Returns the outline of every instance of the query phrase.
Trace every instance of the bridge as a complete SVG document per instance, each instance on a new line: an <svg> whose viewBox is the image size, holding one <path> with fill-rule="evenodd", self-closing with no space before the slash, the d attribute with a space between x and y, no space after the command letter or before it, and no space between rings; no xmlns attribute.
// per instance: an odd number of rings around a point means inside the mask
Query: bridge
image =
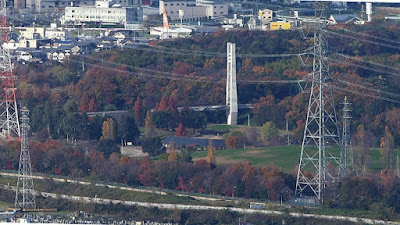
<svg viewBox="0 0 400 225"><path fill-rule="evenodd" d="M226 110L230 109L230 106L226 105L210 105L208 106L193 106L189 107L190 110L197 111L203 111L220 110ZM251 104L239 104L238 107L240 109L252 109L253 107L253 105ZM182 111L185 107L178 107L178 111Z"/></svg>

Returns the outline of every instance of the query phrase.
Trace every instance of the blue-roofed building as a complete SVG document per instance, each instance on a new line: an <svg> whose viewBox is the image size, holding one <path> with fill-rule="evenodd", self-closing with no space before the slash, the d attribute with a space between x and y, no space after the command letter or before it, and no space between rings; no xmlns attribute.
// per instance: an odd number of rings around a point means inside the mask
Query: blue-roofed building
<svg viewBox="0 0 400 225"><path fill-rule="evenodd" d="M190 146L195 147L200 150L202 149L206 150L209 145L209 140L211 139L203 138L184 137L180 137L170 136L163 140L163 146L167 148L173 147L174 146L175 148L179 148L183 146L185 147L189 147ZM212 139L212 144L214 148L219 150L221 149L226 149L225 140L217 139Z"/></svg>

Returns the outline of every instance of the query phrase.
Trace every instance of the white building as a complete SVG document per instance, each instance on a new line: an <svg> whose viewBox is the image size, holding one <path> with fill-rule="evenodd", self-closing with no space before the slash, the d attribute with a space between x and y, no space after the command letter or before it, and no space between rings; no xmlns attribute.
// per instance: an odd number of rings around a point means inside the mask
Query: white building
<svg viewBox="0 0 400 225"><path fill-rule="evenodd" d="M56 10L57 9L63 9L68 6L95 6L96 4L96 0L73 0L69 1L61 0L26 0L26 2L23 0L17 0L14 6L19 9L24 8L29 8L31 12L40 13L51 12ZM142 0L113 0L111 4L117 4L121 6L122 7L134 7L138 6L142 4Z"/></svg>
<svg viewBox="0 0 400 225"><path fill-rule="evenodd" d="M60 27L57 27L56 24L51 24L51 28L39 27L26 27L21 30L20 31L20 39L29 39L27 40L36 39L40 39L45 38L52 39L56 38L61 40L65 40L66 37L68 37L69 32Z"/></svg>
<svg viewBox="0 0 400 225"><path fill-rule="evenodd" d="M68 7L65 8L65 12L64 21L67 22L96 22L117 24L121 24L135 22L139 20L140 16L138 16L138 8L132 8L120 7L116 5L111 5L112 2L108 1L97 1L95 6Z"/></svg>
<svg viewBox="0 0 400 225"><path fill-rule="evenodd" d="M162 40L167 39L180 38L184 38L189 37L192 33L193 32L192 29L184 28L175 28L169 29L162 27L155 27L150 30L150 34L153 35L160 36L158 37Z"/></svg>
<svg viewBox="0 0 400 225"><path fill-rule="evenodd" d="M45 29L44 27L27 27L23 29L25 30L21 30L20 33L20 38L23 39L40 39L44 37Z"/></svg>
<svg viewBox="0 0 400 225"><path fill-rule="evenodd" d="M212 18L217 17L224 16L228 15L228 11L229 5L227 2L207 1L200 1L188 0L184 1L174 0L160 0L159 5L160 5L159 10L159 15L163 14L163 10L162 5L165 5L166 12L168 16L172 20L180 20L179 14L179 10L182 10L184 15L182 19L199 19L207 17L208 18Z"/></svg>

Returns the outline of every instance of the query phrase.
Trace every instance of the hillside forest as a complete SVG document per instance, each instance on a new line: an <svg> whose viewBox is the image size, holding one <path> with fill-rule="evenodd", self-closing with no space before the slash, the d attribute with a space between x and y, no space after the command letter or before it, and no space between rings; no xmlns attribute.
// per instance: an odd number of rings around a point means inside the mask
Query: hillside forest
<svg viewBox="0 0 400 225"><path fill-rule="evenodd" d="M288 199L292 197L295 184L295 173L286 173L271 165L260 168L247 163L216 166L210 158L193 162L190 155L193 149L166 154L161 145L162 131L173 131L178 136L205 134L207 125L226 123L226 115L224 111L195 112L190 110L190 106L225 105L226 65L226 42L236 43L238 96L240 104L253 104L254 108L240 113L239 123L247 125L247 114L250 115L252 128L244 132L236 131L225 134L228 148L280 145L285 144L285 138L278 135L279 130L289 129L292 144L301 144L310 92L310 73L312 69L312 32L295 30L267 32L243 30L219 31L213 34L184 39L151 42L149 46L141 46L131 49L117 49L81 56L73 56L63 63L48 61L42 64L32 63L15 65L15 74L18 78L16 92L19 104L27 106L31 112L31 130L35 136L31 144L32 166L34 171L79 177L89 176L134 185L154 186L194 192L275 200L281 198ZM326 203L331 207L372 210L385 219L392 218L400 211L400 204L396 200L400 192L394 150L400 143L400 103L397 99L400 94L398 72L400 31L398 27L372 24L363 26L329 27L324 34L329 47L328 62L330 68L332 91L340 126L342 113L342 103L345 97L351 102L351 139L355 149L357 176L347 177L334 191L335 195ZM162 155L157 158L136 160L120 155L118 145L121 139L139 144L152 156ZM18 165L19 150L17 142L1 145L0 167L4 169L16 169ZM369 151L371 147L380 148L384 167L382 174L374 174L366 169ZM87 112L129 110L127 115L117 119L104 116L88 117ZM62 142L66 138L79 141L95 141L93 147L84 149Z"/></svg>

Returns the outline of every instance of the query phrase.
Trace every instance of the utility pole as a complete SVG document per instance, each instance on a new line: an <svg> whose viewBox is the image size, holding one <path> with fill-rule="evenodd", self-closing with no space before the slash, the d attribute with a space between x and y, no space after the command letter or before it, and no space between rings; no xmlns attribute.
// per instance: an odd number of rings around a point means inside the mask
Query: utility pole
<svg viewBox="0 0 400 225"><path fill-rule="evenodd" d="M286 125L287 139L287 145L290 146L290 140L289 129L288 120L286 117Z"/></svg>
<svg viewBox="0 0 400 225"><path fill-rule="evenodd" d="M332 93L332 87L329 83L329 68L327 60L327 44L323 36L323 28L326 23L320 20L316 20L317 26L314 33L313 62L312 82L306 121L297 176L295 194L298 196L308 193L312 193L319 202L323 201L324 190L328 181L333 182L337 180L339 176L334 174L334 172L327 169L329 164L335 164L341 167L340 160L340 154L333 154L327 150L327 147L341 145L336 115ZM305 172L312 172L312 177L307 176Z"/></svg>
<svg viewBox="0 0 400 225"><path fill-rule="evenodd" d="M31 164L29 150L29 142L28 133L30 128L29 123L29 111L25 106L21 110L22 115L21 120L22 124L21 126L22 130L21 135L21 150L19 164L18 176L16 193L15 200L15 207L18 208L27 209L32 208L36 208L36 205L34 195L34 188L31 169Z"/></svg>
<svg viewBox="0 0 400 225"><path fill-rule="evenodd" d="M85 70L85 58L86 57L82 56L82 72L86 71Z"/></svg>

